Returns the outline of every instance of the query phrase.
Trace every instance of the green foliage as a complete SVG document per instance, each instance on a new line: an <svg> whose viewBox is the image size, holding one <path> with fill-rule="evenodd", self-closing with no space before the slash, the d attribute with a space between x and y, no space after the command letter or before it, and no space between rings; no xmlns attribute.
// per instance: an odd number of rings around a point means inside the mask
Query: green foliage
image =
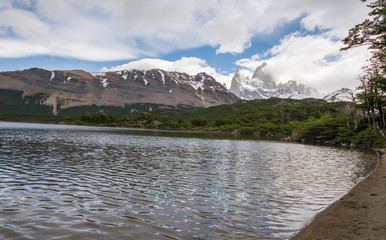
<svg viewBox="0 0 386 240"><path fill-rule="evenodd" d="M349 35L342 41L347 47L342 49L344 50L348 49L352 47L364 45L369 45L371 49L374 49L373 54L377 55L381 54L385 54L386 48L386 37L385 39L386 31L386 1L382 0L376 0L367 5L371 10L368 15L371 16L371 19L365 19L362 23L358 24L349 30ZM361 0L364 2L367 0Z"/></svg>
<svg viewBox="0 0 386 240"><path fill-rule="evenodd" d="M206 120L194 119L190 121L192 122L191 123L192 127L203 127L207 126L207 122Z"/></svg>
<svg viewBox="0 0 386 240"><path fill-rule="evenodd" d="M347 46L340 50L346 50L353 47L363 46L365 45L370 47L372 55L367 66L363 67L366 73L364 76L359 76L361 84L357 89L361 91L356 97L357 108L363 109L363 111L367 112L369 125L375 130L377 125L382 129L386 128L385 116L384 112L386 89L386 81L385 77L386 71L386 0L376 0L371 2L367 5L370 9L369 15L371 18L366 20L350 29L347 37L342 42ZM375 111L379 112L380 117L378 121L375 120ZM366 2L366 0L361 1Z"/></svg>
<svg viewBox="0 0 386 240"><path fill-rule="evenodd" d="M188 111L186 112L193 111L200 108L196 108L189 106L184 105L172 106L166 106L161 104L145 103L137 103L135 104L127 104L123 106L99 106L95 105L85 106L79 106L71 107L64 109L60 109L59 115L68 116L79 116L85 114L102 113L106 113L114 115L124 116L135 115L139 113L161 112L168 111Z"/></svg>
<svg viewBox="0 0 386 240"><path fill-rule="evenodd" d="M196 130L213 132L236 133L247 135L274 137L290 137L299 141L325 143L333 144L350 143L372 147L384 145L384 137L373 128L367 128L368 116L359 114L357 126L354 130L353 118L348 118L347 103L327 103L322 100L298 100L273 98L264 100L242 101L233 104L217 106L193 111L189 108L185 111L178 107L168 107L152 104L135 104L122 107L108 106L98 106L94 105L67 109L61 109L58 116L52 115L52 107L40 104L45 100L46 95L40 94L22 98L22 91L0 90L0 120L22 121L57 122L82 125L111 126L186 130ZM375 120L380 121L380 114L374 116Z"/></svg>
<svg viewBox="0 0 386 240"><path fill-rule="evenodd" d="M311 100L267 99L268 100L245 101L241 101L231 105L223 105L199 110L191 112L173 111L159 111L147 113L140 113L129 116L120 116L98 113L90 115L82 115L79 120L86 124L97 124L101 125L114 124L117 126L140 127L166 129L191 129L231 133L237 132L242 135L251 135L275 137L282 137L291 136L306 142L337 144L351 144L355 138L355 143L359 145L375 146L381 144L382 138L367 137L368 134L357 135L366 128L361 128L354 130L347 126L353 126L353 119L348 125L344 109L347 109L347 103L329 103L319 100Z"/></svg>
<svg viewBox="0 0 386 240"><path fill-rule="evenodd" d="M218 127L221 126L222 126L226 124L227 123L223 120L216 119L214 122L214 126Z"/></svg>
<svg viewBox="0 0 386 240"><path fill-rule="evenodd" d="M253 127L240 127L239 130L240 134L247 135L251 135L257 132L257 129Z"/></svg>
<svg viewBox="0 0 386 240"><path fill-rule="evenodd" d="M159 128L164 129L177 129L181 128L181 124L180 123L167 120L168 121L166 121L159 125Z"/></svg>
<svg viewBox="0 0 386 240"><path fill-rule="evenodd" d="M381 147L381 148L385 147L385 141L384 137L379 134L378 134L370 127L362 131L355 135L352 139L352 143L359 145L365 145L368 147Z"/></svg>
<svg viewBox="0 0 386 240"><path fill-rule="evenodd" d="M47 98L47 95L39 93L29 96L24 96L22 91L9 90L5 89L0 89L0 113L5 114L3 115L15 114L38 115L43 115L47 116L52 115L52 107L50 106L40 104Z"/></svg>
<svg viewBox="0 0 386 240"><path fill-rule="evenodd" d="M308 121L301 129L298 136L303 139L310 140L314 139L321 141L329 141L338 138L340 134L345 127L346 123L343 117L332 117L326 116L320 119Z"/></svg>

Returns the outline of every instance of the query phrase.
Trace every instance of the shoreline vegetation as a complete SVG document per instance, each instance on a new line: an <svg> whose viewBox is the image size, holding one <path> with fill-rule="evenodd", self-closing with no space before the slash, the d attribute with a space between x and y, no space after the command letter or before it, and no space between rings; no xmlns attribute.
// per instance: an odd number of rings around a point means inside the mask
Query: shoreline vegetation
<svg viewBox="0 0 386 240"><path fill-rule="evenodd" d="M81 115L77 110L73 114L69 108L65 114L52 115L42 114L0 114L0 120L11 121L59 123L77 125L136 128L199 132L206 133L215 133L250 136L277 139L285 141L348 147L373 148L385 148L384 130L377 125L373 126L367 115L357 109L349 102L328 103L322 100L314 99L306 99L300 100L271 98L262 100L240 101L233 104L216 106L202 109L186 111L178 108L161 108L151 111L122 114L113 112L108 106L97 107L97 106L84 107ZM375 116L373 121L380 121L379 116Z"/></svg>
<svg viewBox="0 0 386 240"><path fill-rule="evenodd" d="M349 146L367 148L385 148L385 136L384 129L373 123L382 121L381 116L376 116L372 119L355 107L353 103L347 102L328 103L322 100L312 99L295 100L291 99L270 98L261 100L241 101L228 105L223 105L191 111L164 110L137 114L129 116L119 116L101 113L81 115L79 119L71 124L129 127L172 130L199 131L213 133L221 133L239 135L247 135L259 137L270 137L287 141L328 145Z"/></svg>

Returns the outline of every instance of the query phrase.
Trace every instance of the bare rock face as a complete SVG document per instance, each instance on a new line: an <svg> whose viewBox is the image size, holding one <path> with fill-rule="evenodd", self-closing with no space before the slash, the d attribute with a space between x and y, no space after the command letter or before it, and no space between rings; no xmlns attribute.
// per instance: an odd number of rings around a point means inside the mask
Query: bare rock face
<svg viewBox="0 0 386 240"><path fill-rule="evenodd" d="M52 71L36 68L20 71L0 72L0 89L4 89L19 90L24 92L24 96L27 96L38 93L44 93L49 96L43 104L49 105L53 106L55 115L58 110L74 106L100 105L113 106L122 106L126 104L139 103L155 103L175 106L181 104L197 107L206 107L223 104L230 104L240 99L230 92L221 84L208 74L202 73L192 76L185 73L171 72L155 69L148 71L134 70L100 73L89 73L81 70L63 71Z"/></svg>
<svg viewBox="0 0 386 240"><path fill-rule="evenodd" d="M272 97L287 98L294 98L296 99L314 97L320 97L318 92L315 90L302 84L298 84L296 81L292 80L282 83L276 84L272 77L270 73L265 70L266 65L268 64L264 63L262 65L257 67L254 72L251 79L247 76L243 76L240 72L240 70L237 70L232 80L231 85L230 91L240 98L249 100L254 99L264 99Z"/></svg>
<svg viewBox="0 0 386 240"><path fill-rule="evenodd" d="M242 77L241 76L239 68L235 73L235 74L232 79L230 89L230 91L236 95L236 96L240 96L241 94L240 82L242 81Z"/></svg>
<svg viewBox="0 0 386 240"><path fill-rule="evenodd" d="M257 67L254 72L252 76L252 79L259 79L260 81L258 86L269 90L274 89L276 88L276 84L273 80L270 74L264 71L264 67L268 66L266 65L268 64L264 62L262 65Z"/></svg>

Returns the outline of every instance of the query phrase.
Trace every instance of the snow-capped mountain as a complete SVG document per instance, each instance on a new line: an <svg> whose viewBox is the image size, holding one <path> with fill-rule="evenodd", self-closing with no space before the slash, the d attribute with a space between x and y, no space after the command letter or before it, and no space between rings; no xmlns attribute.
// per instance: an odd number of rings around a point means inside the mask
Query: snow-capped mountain
<svg viewBox="0 0 386 240"><path fill-rule="evenodd" d="M77 106L88 106L92 105L103 106L122 106L126 104L143 103L152 103L175 106L182 105L197 107L207 107L224 104L230 104L242 99L263 99L273 97L302 99L301 98L322 98L328 102L345 101L350 101L352 93L350 89L341 89L324 97L315 90L302 84L292 81L276 84L269 73L264 71L265 63L256 69L251 78L238 69L232 80L230 91L208 74L202 73L194 75L178 72L170 72L158 69L146 70L128 70L111 72L91 73L80 70L62 71L51 71L35 68L19 71L0 72L0 89L21 91L23 96L32 96L38 94L44 95L39 104L51 106L55 115L62 109Z"/></svg>
<svg viewBox="0 0 386 240"><path fill-rule="evenodd" d="M148 70L129 70L113 72L91 73L80 70L64 71L52 71L36 68L19 71L0 72L0 89L6 89L23 91L23 96L27 96L43 93L46 97L41 104L52 106L55 114L61 109L76 106L87 106L91 105L106 106L124 106L125 104L142 103L152 103L176 106L182 104L197 107L206 107L233 103L239 99L211 76L205 73L200 73L192 76L185 73L175 72L170 72L158 69Z"/></svg>
<svg viewBox="0 0 386 240"><path fill-rule="evenodd" d="M299 99L306 98L322 98L323 96L318 93L314 88L308 87L303 84L299 84L294 80L290 80L286 82L282 83L276 84L271 75L263 69L268 65L265 63L256 68L251 78L250 78L244 74L238 69L232 79L230 90L232 92L237 96L241 98L249 100L254 99L264 99L272 97L287 98Z"/></svg>
<svg viewBox="0 0 386 240"><path fill-rule="evenodd" d="M337 102L348 101L352 101L352 100L354 93L351 89L346 88L342 88L342 89L335 91L334 92L329 94L322 98L326 101L329 102Z"/></svg>

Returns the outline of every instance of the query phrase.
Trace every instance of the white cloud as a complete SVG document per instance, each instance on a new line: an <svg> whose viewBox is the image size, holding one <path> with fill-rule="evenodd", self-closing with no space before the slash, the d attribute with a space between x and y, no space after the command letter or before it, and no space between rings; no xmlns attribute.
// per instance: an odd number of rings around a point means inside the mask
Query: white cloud
<svg viewBox="0 0 386 240"><path fill-rule="evenodd" d="M308 84L323 91L327 91L342 87L355 87L357 83L356 77L368 56L368 52L364 49L359 48L344 52L338 52L341 46L340 39L346 36L349 29L366 18L369 10L360 0L290 0L286 1L274 0L150 0L143 1L123 0L0 0L0 58L14 58L37 55L47 55L95 61L105 61L135 59L146 57L156 58L163 54L182 49L191 49L196 47L210 45L220 54L227 53L239 54L251 47L252 40L263 39L280 27L294 20L300 21L302 27L299 31L307 33L293 33L282 39L281 43L264 53L258 53L250 58L237 61L238 65L252 70L264 61L268 62L274 76L279 81L294 79ZM205 71L229 86L231 77L223 74L207 64L205 60L191 57L172 62L158 59L145 59L120 66L127 68L160 68L171 71L180 71L192 74ZM315 35L304 35L316 30Z"/></svg>
<svg viewBox="0 0 386 240"><path fill-rule="evenodd" d="M326 30L330 30L330 34L335 37L340 38L344 38L347 34L349 29L355 25L363 21L368 15L369 10L366 6L366 3L360 2L362 1L342 0L338 1L334 0L325 0L323 1L305 1L305 8L309 9L307 10L308 15L302 19L303 26L308 30L314 30L316 27L322 29Z"/></svg>
<svg viewBox="0 0 386 240"><path fill-rule="evenodd" d="M32 12L24 10L16 9L6 9L4 10L0 10L0 26L4 28L8 28L12 29L13 33L18 36L22 38L32 37L38 35L46 34L50 33L50 26L46 23L42 21Z"/></svg>
<svg viewBox="0 0 386 240"><path fill-rule="evenodd" d="M369 51L365 48L357 48L346 51L339 51L342 46L341 42L331 38L329 34L311 35L304 36L298 33L294 33L281 40L280 44L269 50L265 58L259 58L253 57L249 59L242 59L236 62L237 65L252 70L264 62L268 63L267 69L272 75L276 82L285 82L289 80L295 80L306 84L315 88L323 93L333 91L344 87L355 88L358 84L357 75L362 73L361 67L365 65L369 56Z"/></svg>
<svg viewBox="0 0 386 240"><path fill-rule="evenodd" d="M0 39L14 40L29 45L40 45L41 54L49 54L57 56L71 57L95 61L131 59L145 56L150 57L177 50L208 45L215 47L217 53L241 53L246 49L250 47L252 38L258 36L262 38L284 24L301 17L303 27L308 30L317 28L326 30L331 29L330 34L339 38L344 37L348 29L365 18L368 11L363 2L350 0L293 0L289 1L271 0L183 0L149 0L145 1L123 0L12 0L2 0L0 4ZM8 50L6 54L0 51L0 57L20 57L20 50L14 53ZM49 48L48 45L66 45L61 51ZM82 45L82 51L78 50Z"/></svg>
<svg viewBox="0 0 386 240"><path fill-rule="evenodd" d="M4 1L0 1L0 8L8 8L12 7L12 1L10 0L2 0Z"/></svg>
<svg viewBox="0 0 386 240"><path fill-rule="evenodd" d="M233 74L227 75L218 72L215 68L209 66L205 60L200 58L192 57L184 57L180 59L175 61L168 61L160 59L152 59L148 58L130 62L122 65L109 68L103 68L104 71L115 71L135 69L143 70L160 69L170 71L184 72L190 75L194 75L201 72L205 72L214 77L218 81L230 87L231 76Z"/></svg>
<svg viewBox="0 0 386 240"><path fill-rule="evenodd" d="M25 42L21 41L4 39L0 39L0 57L8 56L17 57L21 57L38 55L43 54L49 54L49 53L46 48L39 44L35 44L31 43L27 44Z"/></svg>

